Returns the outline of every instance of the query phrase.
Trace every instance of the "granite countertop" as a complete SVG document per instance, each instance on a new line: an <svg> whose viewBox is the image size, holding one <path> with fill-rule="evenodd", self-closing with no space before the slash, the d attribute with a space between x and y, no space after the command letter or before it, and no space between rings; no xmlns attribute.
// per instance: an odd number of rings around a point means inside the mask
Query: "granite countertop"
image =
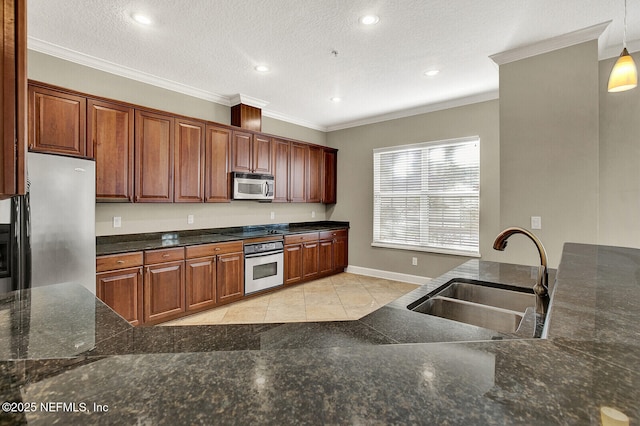
<svg viewBox="0 0 640 426"><path fill-rule="evenodd" d="M237 241L248 239L238 234L259 230L268 231L278 231L274 236L278 235L282 236L308 232L322 231L349 228L349 222L333 221L318 221L316 222L306 222L263 225L256 225L240 227L211 228L205 229L177 231L158 233L130 234L125 235L103 236L96 238L96 256L165 248L180 247L203 244Z"/></svg>
<svg viewBox="0 0 640 426"><path fill-rule="evenodd" d="M30 413L0 413L0 423L50 424L56 421L66 424L425 424L599 424L599 407L612 406L626 413L635 425L640 418L640 347L640 289L639 280L640 250L588 245L567 244L557 273L546 339L518 338L409 311L405 306L454 277L530 286L533 268L473 260L358 321L253 325L132 328L82 287L53 286L0 296L0 333L12 342L0 361L1 400L36 404ZM41 403L59 403L55 412L45 411Z"/></svg>

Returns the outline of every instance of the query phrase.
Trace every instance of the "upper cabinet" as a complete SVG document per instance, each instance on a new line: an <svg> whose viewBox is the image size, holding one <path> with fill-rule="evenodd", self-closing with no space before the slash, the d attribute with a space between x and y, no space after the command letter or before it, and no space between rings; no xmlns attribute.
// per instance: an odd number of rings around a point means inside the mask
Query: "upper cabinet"
<svg viewBox="0 0 640 426"><path fill-rule="evenodd" d="M306 202L307 184L307 173L309 150L309 146L308 145L295 142L291 142L290 149L289 182L289 200L292 202Z"/></svg>
<svg viewBox="0 0 640 426"><path fill-rule="evenodd" d="M204 199L204 170L205 123L181 119L175 119L175 179L174 202L202 202Z"/></svg>
<svg viewBox="0 0 640 426"><path fill-rule="evenodd" d="M230 196L229 160L231 151L231 130L227 128L218 126L206 125L206 131L205 154L205 202L229 202Z"/></svg>
<svg viewBox="0 0 640 426"><path fill-rule="evenodd" d="M36 86L30 85L28 90L29 104L29 150L39 152L46 152L81 157L87 156L86 143L86 97L79 96Z"/></svg>
<svg viewBox="0 0 640 426"><path fill-rule="evenodd" d="M322 200L322 194L323 158L323 148L318 146L309 146L308 151L307 177L306 181L307 185L307 196L306 201L312 203L320 203Z"/></svg>
<svg viewBox="0 0 640 426"><path fill-rule="evenodd" d="M172 202L174 193L173 189L174 147L174 117L145 111L136 110L135 155L135 202Z"/></svg>
<svg viewBox="0 0 640 426"><path fill-rule="evenodd" d="M272 158L274 181L274 197L273 202L286 202L290 201L289 196L289 172L290 142L278 139L273 139Z"/></svg>
<svg viewBox="0 0 640 426"><path fill-rule="evenodd" d="M3 31L1 48L3 59L1 63L2 71L2 77L0 85L0 95L3 113L0 122L0 131L2 135L2 145L0 149L0 199L7 198L14 195L23 195L26 191L26 153L28 128L27 123L27 35L26 1L8 0L2 0L0 4L2 9L2 27Z"/></svg>
<svg viewBox="0 0 640 426"><path fill-rule="evenodd" d="M236 172L272 174L271 159L271 138L262 135L239 131L233 131L232 152L232 171Z"/></svg>
<svg viewBox="0 0 640 426"><path fill-rule="evenodd" d="M321 202L327 204L335 204L337 201L337 149L323 148L322 176L321 197Z"/></svg>
<svg viewBox="0 0 640 426"><path fill-rule="evenodd" d="M91 156L95 157L96 175L96 201L122 201L129 202L133 201L134 175L134 109L124 105L90 99L87 103L88 116L87 125L88 145Z"/></svg>

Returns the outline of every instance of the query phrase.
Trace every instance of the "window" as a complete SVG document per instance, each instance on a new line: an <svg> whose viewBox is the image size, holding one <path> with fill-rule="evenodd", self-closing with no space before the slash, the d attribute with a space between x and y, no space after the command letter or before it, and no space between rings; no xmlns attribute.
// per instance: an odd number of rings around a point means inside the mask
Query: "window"
<svg viewBox="0 0 640 426"><path fill-rule="evenodd" d="M479 137L457 139L385 148L374 149L374 203L373 246L418 250L472 256L479 256Z"/></svg>

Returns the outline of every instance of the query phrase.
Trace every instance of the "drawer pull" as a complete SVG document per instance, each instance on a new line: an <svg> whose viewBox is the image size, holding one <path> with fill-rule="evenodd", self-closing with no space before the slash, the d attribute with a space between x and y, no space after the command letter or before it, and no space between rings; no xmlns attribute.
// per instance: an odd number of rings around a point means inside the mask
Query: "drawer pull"
<svg viewBox="0 0 640 426"><path fill-rule="evenodd" d="M123 264L126 262L123 260L117 260L116 263L119 264Z"/></svg>
<svg viewBox="0 0 640 426"><path fill-rule="evenodd" d="M214 249L217 251L220 251L221 249L222 248L218 247Z"/></svg>
<svg viewBox="0 0 640 426"><path fill-rule="evenodd" d="M163 254L162 256L163 258L167 258L171 255L167 254Z"/></svg>

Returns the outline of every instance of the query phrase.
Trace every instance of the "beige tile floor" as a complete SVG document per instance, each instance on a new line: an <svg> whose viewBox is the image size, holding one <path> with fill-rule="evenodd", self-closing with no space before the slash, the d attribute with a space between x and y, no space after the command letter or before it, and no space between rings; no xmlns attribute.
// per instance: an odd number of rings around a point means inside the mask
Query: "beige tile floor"
<svg viewBox="0 0 640 426"><path fill-rule="evenodd" d="M347 273L342 273L333 276L286 288L267 294L188 316L161 325L199 325L261 323L345 320L357 319L379 308L418 287L413 284Z"/></svg>

